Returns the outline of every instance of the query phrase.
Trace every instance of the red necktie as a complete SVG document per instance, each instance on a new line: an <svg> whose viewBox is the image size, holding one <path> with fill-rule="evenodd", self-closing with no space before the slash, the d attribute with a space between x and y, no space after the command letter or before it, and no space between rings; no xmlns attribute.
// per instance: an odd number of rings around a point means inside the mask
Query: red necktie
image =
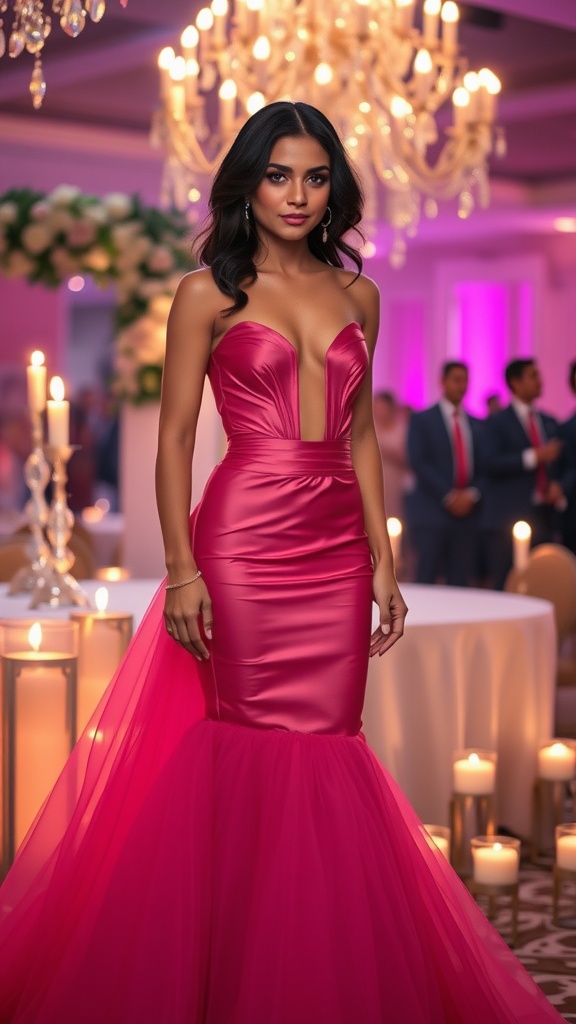
<svg viewBox="0 0 576 1024"><path fill-rule="evenodd" d="M528 434L534 450L542 445L542 439L537 419L534 412L531 408L528 415ZM548 475L545 463L539 463L536 469L536 494L541 498L545 498L548 487Z"/></svg>
<svg viewBox="0 0 576 1024"><path fill-rule="evenodd" d="M468 485L469 478L468 457L459 420L459 410L455 408L454 415L454 432L453 436L454 440L455 468L455 488L460 489L464 488Z"/></svg>

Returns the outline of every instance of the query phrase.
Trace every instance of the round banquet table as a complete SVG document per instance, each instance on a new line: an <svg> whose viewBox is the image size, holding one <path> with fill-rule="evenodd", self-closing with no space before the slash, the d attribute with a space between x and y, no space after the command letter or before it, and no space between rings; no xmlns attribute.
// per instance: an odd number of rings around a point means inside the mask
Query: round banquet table
<svg viewBox="0 0 576 1024"><path fill-rule="evenodd" d="M556 642L553 608L547 601L490 591L404 584L402 589L410 610L404 638L382 658L371 659L364 713L364 730L369 743L400 785L422 819L427 823L448 824L452 779L452 756L455 750L473 746L498 751L497 782L497 822L524 837L530 834L530 803L538 745L553 736ZM137 627L158 585L158 581L137 579L107 584L110 610L132 612ZM67 617L69 608L29 610L27 596L8 597L6 584L0 587L0 618ZM81 584L91 599L100 583L92 580Z"/></svg>
<svg viewBox="0 0 576 1024"><path fill-rule="evenodd" d="M369 743L403 789L419 816L427 823L448 824L452 781L452 758L455 751L474 746L497 751L497 823L524 837L531 833L531 797L538 745L553 736L555 688L556 640L553 606L547 601L493 591L404 584L402 588L409 610L404 638L382 658L371 659L364 713L364 730Z"/></svg>

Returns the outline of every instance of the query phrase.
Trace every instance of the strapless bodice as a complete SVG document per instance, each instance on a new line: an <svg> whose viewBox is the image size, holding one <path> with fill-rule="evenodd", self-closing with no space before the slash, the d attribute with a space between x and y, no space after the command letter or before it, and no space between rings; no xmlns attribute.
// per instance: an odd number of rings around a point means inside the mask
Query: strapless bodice
<svg viewBox="0 0 576 1024"><path fill-rule="evenodd" d="M300 439L298 354L290 341L274 329L254 321L247 320L236 323L223 336L211 355L208 371L216 402L227 436L250 433L285 439ZM328 348L325 359L325 441L349 437L353 404L368 365L368 355L363 333L359 323L353 322L346 325L336 336Z"/></svg>

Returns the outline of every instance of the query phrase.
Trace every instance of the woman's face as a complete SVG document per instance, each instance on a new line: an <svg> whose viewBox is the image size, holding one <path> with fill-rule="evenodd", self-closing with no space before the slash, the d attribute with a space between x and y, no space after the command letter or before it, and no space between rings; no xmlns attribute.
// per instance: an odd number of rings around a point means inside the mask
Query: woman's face
<svg viewBox="0 0 576 1024"><path fill-rule="evenodd" d="M284 240L299 240L306 236L324 217L330 194L330 160L328 154L318 142L309 136L285 136L273 146L265 176L250 198L254 219L259 229Z"/></svg>

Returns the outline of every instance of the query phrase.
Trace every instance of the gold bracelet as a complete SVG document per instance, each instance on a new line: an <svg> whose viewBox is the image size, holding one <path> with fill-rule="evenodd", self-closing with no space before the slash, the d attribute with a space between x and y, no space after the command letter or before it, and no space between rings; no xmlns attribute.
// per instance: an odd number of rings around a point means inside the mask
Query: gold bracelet
<svg viewBox="0 0 576 1024"><path fill-rule="evenodd" d="M172 584L168 584L165 586L165 590L179 589L180 588L188 585L196 581L196 580L203 575L199 569L196 574L196 575L189 579L179 583Z"/></svg>

